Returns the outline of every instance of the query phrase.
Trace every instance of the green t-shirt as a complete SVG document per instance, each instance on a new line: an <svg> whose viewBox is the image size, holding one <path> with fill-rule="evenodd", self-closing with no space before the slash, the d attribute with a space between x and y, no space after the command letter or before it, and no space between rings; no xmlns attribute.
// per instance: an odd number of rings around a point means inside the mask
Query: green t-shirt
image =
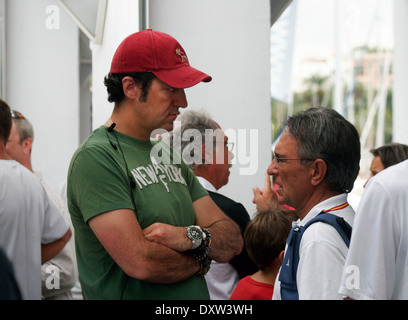
<svg viewBox="0 0 408 320"><path fill-rule="evenodd" d="M195 276L177 283L164 285L145 282L127 276L111 257L96 237L88 224L89 219L99 214L119 209L133 209L131 191L134 197L137 211L136 216L142 229L156 222L160 222L177 226L187 226L195 223L194 201L208 194L185 163L175 154L172 160L173 150L163 142L138 140L117 132L108 132L107 127L103 126L94 131L91 135L78 149L72 158L68 174L68 187L67 192L69 209L74 227L77 258L81 284L86 299L209 299L208 290L204 279ZM132 176L136 184L135 188L130 188L128 176ZM121 153L122 149L128 168L127 172L125 162ZM120 143L116 141L115 134Z"/></svg>

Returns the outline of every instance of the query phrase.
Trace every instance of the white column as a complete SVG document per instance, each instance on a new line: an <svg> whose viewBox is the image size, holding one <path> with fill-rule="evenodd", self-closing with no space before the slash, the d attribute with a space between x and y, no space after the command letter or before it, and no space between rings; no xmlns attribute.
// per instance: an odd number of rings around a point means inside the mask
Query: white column
<svg viewBox="0 0 408 320"><path fill-rule="evenodd" d="M123 39L132 33L139 31L139 1L129 0L117 0L113 1L108 1L108 5L106 13L104 32L103 39L101 44L91 44L92 56L92 86L93 118L92 116L93 130L104 124L111 114L113 109L114 104L107 102L107 91L105 85L103 84L104 78L109 72L112 58L117 48Z"/></svg>
<svg viewBox="0 0 408 320"><path fill-rule="evenodd" d="M404 0L394 0L394 35L395 43L393 69L393 141L401 143L408 144L408 128L407 124L408 116L408 92L407 88L408 78L408 36L407 32L408 10L408 1Z"/></svg>
<svg viewBox="0 0 408 320"><path fill-rule="evenodd" d="M32 122L34 129L34 140L32 152L32 161L34 170L41 171L46 182L55 189L66 179L68 167L73 153L78 146L79 136L79 128L78 124L79 114L79 39L77 27L64 11L52 0L14 0L6 2L6 98L11 108L18 110Z"/></svg>

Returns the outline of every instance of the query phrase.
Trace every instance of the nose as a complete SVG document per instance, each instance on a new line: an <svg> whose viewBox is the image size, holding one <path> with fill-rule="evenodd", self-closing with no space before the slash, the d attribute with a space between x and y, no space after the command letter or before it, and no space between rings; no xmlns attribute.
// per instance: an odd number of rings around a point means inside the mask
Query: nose
<svg viewBox="0 0 408 320"><path fill-rule="evenodd" d="M276 164L276 159L273 159L269 166L267 170L268 175L275 176L273 175L278 175L279 172Z"/></svg>
<svg viewBox="0 0 408 320"><path fill-rule="evenodd" d="M186 108L188 105L187 98L186 100L186 95L184 89L177 89L177 93L174 100L174 104L180 107L181 108Z"/></svg>
<svg viewBox="0 0 408 320"><path fill-rule="evenodd" d="M230 160L231 161L235 156L233 152L228 150L229 161Z"/></svg>

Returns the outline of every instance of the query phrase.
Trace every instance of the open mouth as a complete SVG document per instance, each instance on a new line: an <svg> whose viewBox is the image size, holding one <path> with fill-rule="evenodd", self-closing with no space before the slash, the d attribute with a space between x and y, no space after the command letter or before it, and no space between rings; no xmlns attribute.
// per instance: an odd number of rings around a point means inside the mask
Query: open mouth
<svg viewBox="0 0 408 320"><path fill-rule="evenodd" d="M280 196L282 191L282 186L279 184L275 182L274 187L274 189Z"/></svg>

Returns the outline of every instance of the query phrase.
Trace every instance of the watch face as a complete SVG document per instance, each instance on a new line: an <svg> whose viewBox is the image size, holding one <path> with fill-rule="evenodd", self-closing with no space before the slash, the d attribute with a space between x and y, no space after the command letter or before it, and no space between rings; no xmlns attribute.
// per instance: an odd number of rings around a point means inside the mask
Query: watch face
<svg viewBox="0 0 408 320"><path fill-rule="evenodd" d="M195 227L190 227L189 229L189 233L192 239L197 240L201 240L202 238L202 233L200 229Z"/></svg>

